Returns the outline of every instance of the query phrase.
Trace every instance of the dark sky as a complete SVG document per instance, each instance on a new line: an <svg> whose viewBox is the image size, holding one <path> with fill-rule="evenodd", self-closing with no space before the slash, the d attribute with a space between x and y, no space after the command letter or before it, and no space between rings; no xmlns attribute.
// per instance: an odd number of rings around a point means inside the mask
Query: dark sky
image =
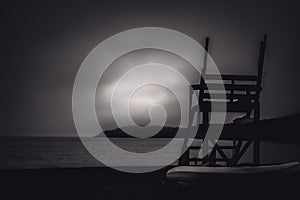
<svg viewBox="0 0 300 200"><path fill-rule="evenodd" d="M261 98L261 106L262 118L273 118L298 113L300 109L300 92L298 87L300 83L300 63L298 57L300 50L299 6L296 1L250 1L197 1L166 2L154 1L102 1L74 3L76 2L51 1L47 3L24 1L1 5L2 68L1 73L1 135L76 136L72 115L71 101L73 84L75 79L76 73L87 54L98 44L107 38L122 31L134 28L151 26L170 28L181 32L202 43L205 36L211 37L211 55L222 73L241 73L252 74L256 73L258 42L266 32L269 36L263 80L263 92Z"/></svg>

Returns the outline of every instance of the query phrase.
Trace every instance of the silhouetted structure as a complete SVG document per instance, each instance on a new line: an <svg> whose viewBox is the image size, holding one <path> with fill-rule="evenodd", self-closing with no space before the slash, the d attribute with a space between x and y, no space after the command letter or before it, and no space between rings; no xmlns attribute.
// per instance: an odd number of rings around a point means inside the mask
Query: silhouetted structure
<svg viewBox="0 0 300 200"><path fill-rule="evenodd" d="M199 133L197 137L203 139L205 135L204 132L210 124L210 113L215 112L224 112L223 110L211 109L211 104L214 103L214 105L221 104L227 102L227 112L245 113L245 118L251 120L254 125L260 120L260 106L259 99L262 88L261 86L265 51L267 39L267 35L264 35L264 39L260 43L257 75L228 75L222 74L221 76L212 74L207 74L206 71L207 55L209 44L209 38L206 38L205 43L205 47L206 53L204 59L204 65L200 81L200 84L192 85L194 91L199 91L199 100L198 104L200 112L199 113L195 112L190 115L190 122L192 121L195 115L197 115L197 121L201 119L200 115L202 115L202 125L201 123L202 128L199 128ZM180 165L189 165L193 163L197 165L198 161L202 164L209 162L213 164L217 161L225 161L227 165L232 166L236 165L252 143L254 145L253 164L258 165L260 161L259 151L260 153L260 145L259 136L253 133L253 137L249 136L248 138L244 137L239 138L238 135L234 139L234 135L231 139L233 140L232 145L222 146L216 143L211 153L207 156L203 158L196 158L190 159L190 149L200 149L200 146L194 146L189 148L183 155L180 160ZM229 159L224 152L225 149L232 150L232 155ZM216 156L217 152L222 158L217 159ZM210 94L209 90L213 90L214 92ZM220 138L222 139L223 132ZM224 89L226 93L224 96ZM216 106L217 109L220 106ZM191 110L195 110L192 107Z"/></svg>

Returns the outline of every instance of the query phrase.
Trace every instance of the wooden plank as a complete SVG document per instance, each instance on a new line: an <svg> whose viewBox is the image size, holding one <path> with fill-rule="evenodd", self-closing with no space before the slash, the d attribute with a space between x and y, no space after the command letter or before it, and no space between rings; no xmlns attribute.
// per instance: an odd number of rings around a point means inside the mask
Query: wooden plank
<svg viewBox="0 0 300 200"><path fill-rule="evenodd" d="M191 85L191 87L195 90L220 90L237 91L259 91L261 90L261 86L255 85L237 84L234 85L230 84L225 84L211 83L208 83L204 84L199 84Z"/></svg>
<svg viewBox="0 0 300 200"><path fill-rule="evenodd" d="M259 54L258 67L258 78L257 85L259 85L260 87L262 80L263 68L264 62L265 52L267 40L267 36L266 33L264 36L264 40L260 42L260 50Z"/></svg>
<svg viewBox="0 0 300 200"><path fill-rule="evenodd" d="M204 60L202 74L206 74L207 63L207 59L209 44L209 39L207 36L205 39L205 49Z"/></svg>
<svg viewBox="0 0 300 200"><path fill-rule="evenodd" d="M244 102L224 102L213 102L214 104L214 108L213 112L224 112L223 107L224 109L224 104L226 103L226 112L246 112L250 109L254 108L256 103L248 102L244 103ZM211 112L211 102L202 102L200 105L200 111L205 112Z"/></svg>
<svg viewBox="0 0 300 200"><path fill-rule="evenodd" d="M219 144L220 149L229 150L236 149L236 147L234 146L224 145L226 146L220 146Z"/></svg>
<svg viewBox="0 0 300 200"><path fill-rule="evenodd" d="M197 150L201 149L201 146L190 146L189 149L192 150Z"/></svg>
<svg viewBox="0 0 300 200"><path fill-rule="evenodd" d="M260 141L258 140L254 140L254 141L253 145L254 144L253 148L254 152L252 153L254 153L253 157L253 161L255 165L259 165L260 161Z"/></svg>
<svg viewBox="0 0 300 200"><path fill-rule="evenodd" d="M244 94L226 94L214 93L208 94L210 93L204 93L203 96L204 99L227 99L231 100L238 99L243 99L250 98L252 100L256 98L256 95L254 94L248 94L250 95Z"/></svg>
<svg viewBox="0 0 300 200"><path fill-rule="evenodd" d="M194 157L189 159L191 160L190 161L194 162L195 161L199 162L197 161L203 161L204 159L205 158L200 158ZM225 162L223 158L216 158L214 159L218 162L219 161L220 162L221 161ZM230 162L233 160L229 158L228 157L228 161Z"/></svg>
<svg viewBox="0 0 300 200"><path fill-rule="evenodd" d="M225 74L220 75L214 74L205 74L203 75L202 75L205 80L228 80L245 81L256 81L258 80L258 76L254 75L241 75Z"/></svg>

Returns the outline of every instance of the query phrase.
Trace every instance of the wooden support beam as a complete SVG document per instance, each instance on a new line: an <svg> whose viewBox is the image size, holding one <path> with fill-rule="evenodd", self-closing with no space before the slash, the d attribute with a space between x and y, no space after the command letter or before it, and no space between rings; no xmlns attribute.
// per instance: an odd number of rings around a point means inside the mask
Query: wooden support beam
<svg viewBox="0 0 300 200"><path fill-rule="evenodd" d="M247 141L246 143L241 150L236 156L234 160L235 160L235 164L239 163L238 162L244 154L248 149L252 142L253 141Z"/></svg>
<svg viewBox="0 0 300 200"><path fill-rule="evenodd" d="M252 153L254 153L253 158L254 165L258 166L260 162L260 141L258 140L256 140L252 143L254 144L253 148L254 152Z"/></svg>
<svg viewBox="0 0 300 200"><path fill-rule="evenodd" d="M215 146L216 151L218 152L227 164L228 165L232 164L231 163L231 161L230 161L222 150L220 146L216 143Z"/></svg>

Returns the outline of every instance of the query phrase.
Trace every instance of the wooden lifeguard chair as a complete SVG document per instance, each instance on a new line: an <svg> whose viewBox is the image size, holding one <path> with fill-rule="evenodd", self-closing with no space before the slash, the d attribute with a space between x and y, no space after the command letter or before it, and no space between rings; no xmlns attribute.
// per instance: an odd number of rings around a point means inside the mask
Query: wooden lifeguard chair
<svg viewBox="0 0 300 200"><path fill-rule="evenodd" d="M200 108L198 113L192 113L190 119L193 120L196 114L198 119L202 118L202 122L199 126L197 138L202 139L206 136L203 132L205 132L210 124L210 112L220 112L217 110L211 110L211 103L219 104L221 99L221 101L226 102L227 107L226 112L233 113L244 113L246 118L251 119L253 126L260 120L260 94L262 89L261 85L262 81L263 69L265 52L267 40L267 35L264 35L264 37L260 44L258 60L257 75L237 75L221 74L221 76L206 73L207 52L209 51L209 38L205 38L205 47L206 53L204 59L204 65L200 81L200 84L192 85L193 91L191 92L199 91L198 98L198 105ZM213 164L219 161L225 162L227 166L236 166L242 157L249 148L252 143L253 145L253 163L256 167L260 162L260 141L258 135L255 133L246 135L241 133L233 134L229 133L234 125L225 125L221 134L220 140L232 140L232 145L219 145L217 142L210 153L206 157L202 158L197 157L191 158L190 153L191 150L200 150L201 146L192 146L184 153L179 161L179 165L204 165L205 163L209 163ZM218 92L221 83L217 83L221 78L224 83L224 88L226 95L219 93ZM223 150L232 151L230 158ZM209 89L215 90L213 95L209 93ZM248 129L248 133L252 129ZM205 146L209 144L201 144Z"/></svg>

